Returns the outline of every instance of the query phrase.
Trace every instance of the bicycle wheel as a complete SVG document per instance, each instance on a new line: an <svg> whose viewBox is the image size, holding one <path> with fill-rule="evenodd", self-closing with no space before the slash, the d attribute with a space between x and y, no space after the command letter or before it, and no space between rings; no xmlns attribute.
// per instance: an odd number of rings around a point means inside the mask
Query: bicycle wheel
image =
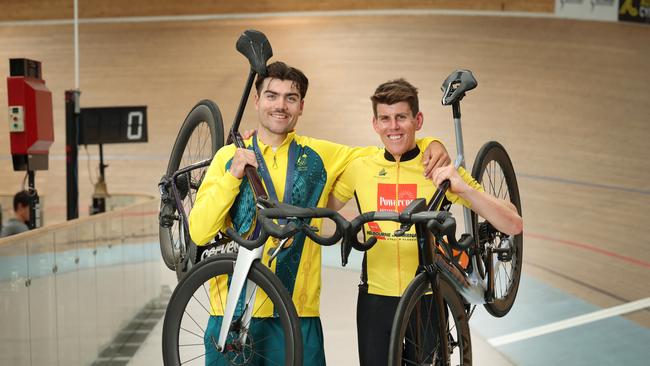
<svg viewBox="0 0 650 366"><path fill-rule="evenodd" d="M523 253L523 234L512 236L499 232L494 228L483 218L472 212L472 222L474 237L477 238L483 266L487 268L488 258L484 247L489 244L496 249L508 249L506 254L493 254L494 288L494 300L484 305L487 311L495 317L504 317L511 309L516 297L521 276ZM482 185L486 192L494 196L511 202L516 208L519 214L522 214L520 198L515 172L510 159L504 147L496 141L485 143L478 153L472 169L472 176ZM479 268L482 277L486 277L485 268Z"/></svg>
<svg viewBox="0 0 650 366"><path fill-rule="evenodd" d="M448 339L448 353L441 349L437 310L432 293L431 283L426 273L419 273L409 285L403 295L398 305L392 328L389 349L389 365L395 366L410 365L447 365L445 359L449 360L451 365L470 366L472 362L471 341L467 314L459 296L445 279L439 278L439 286L436 290L442 294L445 305L446 323L446 334L441 335Z"/></svg>
<svg viewBox="0 0 650 366"><path fill-rule="evenodd" d="M224 142L223 122L218 106L210 100L203 100L194 106L183 122L172 150L165 177L170 177L179 169L207 159L211 159L219 148L223 146ZM173 225L169 227L159 226L160 249L163 259L168 268L176 271L179 279L196 261L196 246L189 237L189 233L185 231L184 218L179 212L174 201L167 203L161 203L161 214L173 216ZM182 199L184 213L187 215L193 205L196 193L207 170L207 166L195 169L180 177L177 183Z"/></svg>
<svg viewBox="0 0 650 366"><path fill-rule="evenodd" d="M252 306L256 298L247 299L243 292L225 347L228 352L220 353L216 348L220 326L220 317L211 316L211 309L225 309L226 296L219 296L219 288L209 289L216 276L232 276L237 255L225 254L210 258L200 263L181 280L172 295L166 311L163 326L163 363L168 366L187 365L215 366L228 365L256 365L262 362L266 365L294 365L301 366L303 361L303 349L299 318L288 292L270 270L256 260L249 271L247 286L257 286L257 300L266 306L271 303L277 317L261 318L253 318L250 324L243 324L241 317L247 306ZM239 336L246 334L245 342L239 342ZM220 282L214 281L216 287ZM223 277L221 283L226 283Z"/></svg>

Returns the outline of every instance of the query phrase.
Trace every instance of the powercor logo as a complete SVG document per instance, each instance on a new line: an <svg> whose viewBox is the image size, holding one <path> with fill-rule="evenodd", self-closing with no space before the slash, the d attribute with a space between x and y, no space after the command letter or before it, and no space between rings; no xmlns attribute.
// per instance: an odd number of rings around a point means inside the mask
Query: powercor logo
<svg viewBox="0 0 650 366"><path fill-rule="evenodd" d="M378 183L377 190L377 211L385 211L400 212L417 197L417 184L397 184Z"/></svg>

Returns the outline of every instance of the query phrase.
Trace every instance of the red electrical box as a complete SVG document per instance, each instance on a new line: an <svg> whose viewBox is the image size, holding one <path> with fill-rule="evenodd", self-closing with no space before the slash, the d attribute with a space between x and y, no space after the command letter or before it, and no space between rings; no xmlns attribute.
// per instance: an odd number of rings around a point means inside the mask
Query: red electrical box
<svg viewBox="0 0 650 366"><path fill-rule="evenodd" d="M54 140L53 127L52 96L41 75L41 62L25 59L10 59L10 75L7 79L10 143L14 170L48 170L48 163L49 149Z"/></svg>

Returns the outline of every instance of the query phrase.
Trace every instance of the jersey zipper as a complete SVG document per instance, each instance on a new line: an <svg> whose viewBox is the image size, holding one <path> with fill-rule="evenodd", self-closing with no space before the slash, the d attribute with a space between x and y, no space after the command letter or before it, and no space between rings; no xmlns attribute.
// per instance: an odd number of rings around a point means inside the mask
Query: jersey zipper
<svg viewBox="0 0 650 366"><path fill-rule="evenodd" d="M401 269L401 265L400 246L401 240L396 236L397 256L397 278L399 294L402 294ZM399 193L400 171L400 163L398 160L396 163L397 173L396 171L395 198L395 212L399 212ZM397 222L396 225L400 225Z"/></svg>

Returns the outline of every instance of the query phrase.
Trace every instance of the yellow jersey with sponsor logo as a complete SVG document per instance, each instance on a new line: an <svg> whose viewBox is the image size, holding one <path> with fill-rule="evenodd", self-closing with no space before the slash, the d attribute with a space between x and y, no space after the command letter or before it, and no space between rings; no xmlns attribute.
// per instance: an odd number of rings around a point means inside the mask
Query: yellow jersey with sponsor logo
<svg viewBox="0 0 650 366"><path fill-rule="evenodd" d="M291 184L291 204L303 207L324 207L333 184L349 163L358 157L374 155L383 149L376 147L354 148L322 140L297 135L292 132L276 150L258 140L259 151L264 161L279 201L284 200L285 184ZM226 227L233 227L241 233L247 232L254 223L255 213L255 199L246 178L238 180L228 172L236 148L232 145L226 145L217 152L197 193L196 200L189 217L190 234L193 241L199 245L207 244L219 231L224 232ZM301 233L294 236L292 245L281 253L272 264L271 269L279 278L291 295L300 317L319 316L319 301L321 282L321 247ZM226 299L228 278L222 277L211 281L211 299ZM254 312L256 317L272 317L273 311L271 301L262 301L262 291L258 291ZM289 153L292 143L296 152L292 177L287 177ZM226 300L212 302L212 315L222 315ZM262 263L268 265L268 250L275 245L270 238L265 245ZM419 146L425 147L435 139L427 138L418 141ZM320 229L322 219L313 219L310 224ZM251 149L252 138L244 142Z"/></svg>
<svg viewBox="0 0 650 366"><path fill-rule="evenodd" d="M401 161L396 161L387 151L383 150L372 155L359 158L351 162L335 184L333 191L336 198L345 203L355 195L360 213L372 211L385 211L400 212L416 198L425 198L428 202L435 192L436 188L432 181L423 176L422 153L417 147L401 156ZM378 239L374 247L365 253L362 268L362 286L367 286L368 293L386 296L401 296L415 275L419 262L415 226L403 236L397 237L393 234L399 227L400 223L385 221L367 223L364 229L365 237L373 236ZM463 168L459 168L460 175L472 188L483 191L482 187ZM458 203L470 208L471 203L448 191L445 197L453 203Z"/></svg>

